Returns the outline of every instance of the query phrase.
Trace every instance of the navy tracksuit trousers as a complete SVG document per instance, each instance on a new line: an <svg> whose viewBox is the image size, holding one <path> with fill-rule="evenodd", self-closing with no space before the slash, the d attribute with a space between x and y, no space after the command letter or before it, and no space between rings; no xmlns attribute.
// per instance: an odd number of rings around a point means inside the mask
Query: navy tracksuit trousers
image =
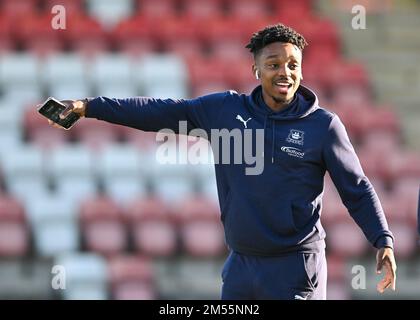
<svg viewBox="0 0 420 320"><path fill-rule="evenodd" d="M222 288L222 300L256 300L260 299L271 300L277 299L288 300L319 300L326 299L327 267L325 253L325 249L317 253L293 252L286 253L275 257L255 256L245 255L231 251L224 265L222 272L223 287Z"/></svg>

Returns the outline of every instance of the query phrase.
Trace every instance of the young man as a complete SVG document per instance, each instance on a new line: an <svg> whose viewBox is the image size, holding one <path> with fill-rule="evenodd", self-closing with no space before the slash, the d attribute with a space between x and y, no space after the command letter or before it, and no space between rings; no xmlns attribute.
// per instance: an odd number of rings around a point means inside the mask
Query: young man
<svg viewBox="0 0 420 320"><path fill-rule="evenodd" d="M86 117L98 119L147 131L157 131L166 127L178 133L179 121L186 121L189 129L203 128L211 141L212 130L221 129L257 132L263 130L263 139L252 143L253 150L263 147L262 159L264 167L258 173L246 174L246 163L216 163L216 175L222 220L225 230L225 237L230 253L222 272L223 286L221 299L326 299L327 268L325 256L325 233L320 221L324 174L328 171L348 211L373 246L377 248L377 272L385 266L386 274L376 288L381 292L390 287L395 290L396 268L393 252L393 237L389 229L378 198L370 182L363 172L358 159L338 116L320 107L316 95L309 89L300 84L302 77L302 51L307 43L303 37L291 28L278 24L264 29L254 34L247 46L255 57L252 72L261 83L250 95L228 91L187 100L157 99L142 97L123 99L98 98L65 102L69 105L62 117L72 111ZM227 153L235 153L234 146L230 144Z"/></svg>

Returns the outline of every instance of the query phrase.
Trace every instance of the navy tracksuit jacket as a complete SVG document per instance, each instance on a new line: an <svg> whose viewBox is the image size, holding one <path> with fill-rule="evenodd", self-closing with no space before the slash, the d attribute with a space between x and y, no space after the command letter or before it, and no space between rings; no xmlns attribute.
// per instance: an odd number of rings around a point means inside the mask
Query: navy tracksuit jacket
<svg viewBox="0 0 420 320"><path fill-rule="evenodd" d="M372 245L378 248L386 246L393 247L393 235L389 230L385 216L378 198L371 184L362 169L343 125L338 116L320 107L316 95L309 89L301 85L288 107L280 112L274 112L263 102L261 86L256 87L250 95L240 94L233 91L212 94L188 100L157 99L142 97L115 99L100 97L89 100L86 116L147 131L157 131L166 127L178 133L179 121L186 121L190 130L196 128L204 129L210 138L212 129L264 130L264 152L261 156L264 166L262 173L255 175L246 174L247 162L224 164L217 161L215 166L221 216L225 231L225 240L231 251L222 273L224 283L222 298L230 299L279 298L325 298L325 269L324 243L325 233L320 221L324 176L328 171L348 211ZM258 150L253 139L253 150ZM277 280L266 278L270 274ZM273 286L265 293L264 288ZM318 288L324 293L316 294Z"/></svg>

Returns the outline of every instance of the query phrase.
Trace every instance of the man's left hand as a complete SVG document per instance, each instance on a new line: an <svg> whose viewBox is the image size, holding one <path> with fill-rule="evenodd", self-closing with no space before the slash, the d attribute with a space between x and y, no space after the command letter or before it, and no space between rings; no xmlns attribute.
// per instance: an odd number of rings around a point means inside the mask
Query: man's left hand
<svg viewBox="0 0 420 320"><path fill-rule="evenodd" d="M397 268L394 256L393 248L385 247L378 250L376 258L377 260L376 270L377 274L382 273L382 269L385 269L385 274L382 280L377 284L377 290L382 294L387 288L391 287L391 289L395 291L396 287L396 272Z"/></svg>

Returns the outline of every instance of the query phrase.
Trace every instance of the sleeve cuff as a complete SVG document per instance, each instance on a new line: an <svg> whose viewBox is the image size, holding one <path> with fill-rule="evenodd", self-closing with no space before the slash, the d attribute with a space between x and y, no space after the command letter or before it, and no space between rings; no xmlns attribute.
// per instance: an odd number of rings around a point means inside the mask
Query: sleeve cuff
<svg viewBox="0 0 420 320"><path fill-rule="evenodd" d="M95 112L95 103L93 100L97 99L95 98L93 98L89 97L91 98L86 98L85 115L86 118L94 118L96 117Z"/></svg>
<svg viewBox="0 0 420 320"><path fill-rule="evenodd" d="M375 247L379 249L381 248L388 247L392 249L394 249L393 242L393 238L389 236L382 236L376 241L375 246Z"/></svg>

